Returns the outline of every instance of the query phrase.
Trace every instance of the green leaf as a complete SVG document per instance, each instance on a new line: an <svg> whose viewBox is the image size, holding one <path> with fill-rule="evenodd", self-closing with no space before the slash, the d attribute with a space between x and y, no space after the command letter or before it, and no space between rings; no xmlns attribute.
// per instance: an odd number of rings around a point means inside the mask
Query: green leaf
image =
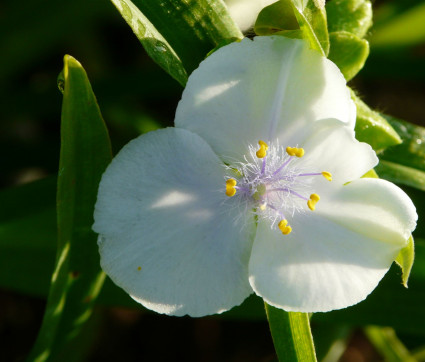
<svg viewBox="0 0 425 362"><path fill-rule="evenodd" d="M402 280L403 284L407 289L407 285L411 270L413 266L414 258L414 244L413 237L411 236L408 241L408 242L407 246L402 249L399 253L395 261L400 267L402 271Z"/></svg>
<svg viewBox="0 0 425 362"><path fill-rule="evenodd" d="M351 79L362 69L369 54L369 45L367 41L362 39L351 33L343 31L333 32L329 34L330 44L330 50L328 58L334 62L339 68L348 82Z"/></svg>
<svg viewBox="0 0 425 362"><path fill-rule="evenodd" d="M281 0L266 7L262 9L262 10L259 14L254 27L254 32L258 35L268 35L273 34L280 31L291 30L296 30L300 28L296 17L295 17L293 8L290 0Z"/></svg>
<svg viewBox="0 0 425 362"><path fill-rule="evenodd" d="M351 92L351 96L357 108L357 116L355 129L356 137L359 141L365 142L371 145L376 152L381 152L387 147L400 144L402 142L400 137L387 121L387 120L378 113L372 110L363 102L360 99L352 90Z"/></svg>
<svg viewBox="0 0 425 362"><path fill-rule="evenodd" d="M425 171L425 128L393 117L385 116L388 122L400 136L403 142L399 145L387 149L380 157L383 160L388 161L416 169L421 171Z"/></svg>
<svg viewBox="0 0 425 362"><path fill-rule="evenodd" d="M309 316L305 313L286 312L286 311L273 307L265 303L265 308L273 340L274 345L279 361L306 361L316 361L316 357L315 353L313 340L310 328Z"/></svg>
<svg viewBox="0 0 425 362"><path fill-rule="evenodd" d="M395 332L392 328L386 328L371 326L364 329L367 336L372 343L374 347L378 350L386 362L413 362L417 361L410 353L408 350L398 338Z"/></svg>
<svg viewBox="0 0 425 362"><path fill-rule="evenodd" d="M395 183L408 186L413 187L420 190L425 191L425 172L417 169L381 159L379 163L375 168L380 177L388 180Z"/></svg>
<svg viewBox="0 0 425 362"><path fill-rule="evenodd" d="M70 56L64 56L63 80L64 84L61 124L61 148L58 181L57 200L58 244L56 263L52 278L46 309L41 329L29 359L38 361L51 360L63 360L67 358L67 346L77 335L90 316L92 309L105 277L99 266L99 257L97 249L97 236L91 229L98 185L102 174L111 159L111 150L108 134L87 76L80 63Z"/></svg>
<svg viewBox="0 0 425 362"><path fill-rule="evenodd" d="M186 84L188 76L181 60L166 40L157 30L152 24L130 0L111 0L115 6L142 44L149 56L160 66L183 86Z"/></svg>
<svg viewBox="0 0 425 362"><path fill-rule="evenodd" d="M114 4L118 3L122 4L133 4L131 9L138 8L144 19L148 19L152 29L156 29L155 34L161 34L163 38L175 53L188 74L192 72L212 49L219 45L223 40L233 38L241 39L243 36L239 29L230 16L222 0L199 0L195 1L179 0L135 0L131 3L130 0L113 0ZM123 12L124 6L116 6L124 17ZM163 54L169 49L162 49ZM140 15L136 19L141 20Z"/></svg>
<svg viewBox="0 0 425 362"><path fill-rule="evenodd" d="M336 32L343 31L351 33L362 39L367 33L372 24L372 6L370 0L333 0L326 3L326 8L329 32Z"/></svg>
<svg viewBox="0 0 425 362"><path fill-rule="evenodd" d="M319 51L323 56L327 56L329 52L329 39L327 27L326 13L324 9L319 9L312 0L305 1L297 0L291 0L291 4L293 8L294 14L303 33L303 37L309 41L311 48Z"/></svg>
<svg viewBox="0 0 425 362"><path fill-rule="evenodd" d="M389 21L384 22L374 27L374 31L370 40L373 47L388 47L386 48L411 46L425 42L425 28L424 24L425 14L425 2L421 2L416 5L401 13L397 11L397 16L392 17Z"/></svg>

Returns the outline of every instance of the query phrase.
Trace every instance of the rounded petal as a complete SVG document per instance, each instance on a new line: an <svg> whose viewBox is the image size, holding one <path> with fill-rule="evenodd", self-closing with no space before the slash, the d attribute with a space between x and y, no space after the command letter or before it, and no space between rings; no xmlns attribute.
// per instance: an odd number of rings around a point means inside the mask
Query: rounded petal
<svg viewBox="0 0 425 362"><path fill-rule="evenodd" d="M207 141L218 155L227 161L240 160L247 151L247 146L260 140L269 141L279 140L281 144L290 143L302 137L309 131L312 122L323 119L334 118L348 124L352 117L352 104L345 80L338 68L330 61L311 49L305 41L285 38L281 36L254 37L254 40L245 39L238 43L233 43L218 50L201 63L199 68L192 73L177 109L175 125L198 134Z"/></svg>
<svg viewBox="0 0 425 362"><path fill-rule="evenodd" d="M311 134L304 143L300 145L304 148L305 152L303 159L303 164L309 168L320 172L327 171L332 174L333 182L341 185L345 183L359 178L378 164L378 159L375 153L369 144L361 142L355 139L354 131L348 127L343 126L340 121L332 120L324 120L316 123ZM325 180L320 180L319 183L329 183Z"/></svg>
<svg viewBox="0 0 425 362"><path fill-rule="evenodd" d="M223 312L242 302L252 291L248 281L248 262L255 230L254 220L238 209L237 201L225 196L224 166L205 141L198 136L185 130L168 128L143 135L126 145L115 158L102 177L95 209L95 222L93 229L100 234L99 245L102 267L115 283L124 289L136 300L148 308L160 313L197 316ZM240 217L242 224L237 224L235 215Z"/></svg>
<svg viewBox="0 0 425 362"><path fill-rule="evenodd" d="M296 215L289 223L294 231L286 237L263 222L259 223L250 261L250 282L255 292L271 305L290 311L311 312L323 312L344 308L362 301L376 286L388 270L399 251L406 243L407 238L414 227L417 216L413 205L408 197L397 187L385 181L372 179L361 179L339 188L331 200L322 197L315 211Z"/></svg>

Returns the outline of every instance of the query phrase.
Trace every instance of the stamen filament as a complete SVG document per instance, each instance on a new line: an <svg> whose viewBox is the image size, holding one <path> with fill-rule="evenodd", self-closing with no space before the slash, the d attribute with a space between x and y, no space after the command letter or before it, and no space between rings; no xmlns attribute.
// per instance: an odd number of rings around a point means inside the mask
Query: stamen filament
<svg viewBox="0 0 425 362"><path fill-rule="evenodd" d="M292 159L293 158L290 158L282 164L273 174L273 176L274 176L280 172Z"/></svg>

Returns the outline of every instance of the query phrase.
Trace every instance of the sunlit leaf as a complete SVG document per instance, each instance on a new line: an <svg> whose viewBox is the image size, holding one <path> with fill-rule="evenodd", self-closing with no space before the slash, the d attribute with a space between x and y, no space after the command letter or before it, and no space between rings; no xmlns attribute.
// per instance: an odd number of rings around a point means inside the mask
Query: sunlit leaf
<svg viewBox="0 0 425 362"><path fill-rule="evenodd" d="M169 74L183 86L186 84L187 78L187 74L181 60L166 40L157 30L152 24L130 0L111 0L127 23L132 29L135 34L142 44L149 56Z"/></svg>
<svg viewBox="0 0 425 362"><path fill-rule="evenodd" d="M269 35L280 31L289 30L296 30L300 28L296 17L295 17L293 8L290 0L281 0L264 8L259 14L256 22L254 28L255 33L258 35Z"/></svg>
<svg viewBox="0 0 425 362"><path fill-rule="evenodd" d="M279 360L282 361L300 361L316 361L316 357L315 352L308 314L304 313L287 312L283 310L273 307L265 303L265 307L275 349Z"/></svg>
<svg viewBox="0 0 425 362"><path fill-rule="evenodd" d="M395 261L400 267L402 271L402 278L403 284L407 289L407 285L411 270L413 266L414 258L414 243L412 235L409 239L407 246L402 249L398 255Z"/></svg>
<svg viewBox="0 0 425 362"><path fill-rule="evenodd" d="M188 75L194 70L205 57L207 53L217 46L221 42L226 39L234 38L241 39L243 36L239 29L230 16L222 0L200 0L194 1L174 0L124 0L113 0L114 4L118 3L123 4L131 5L132 15L136 7L143 16L143 19L147 19L153 28L156 29L155 34L161 34L181 62ZM122 12L125 8L121 6L117 8ZM162 53L168 52L168 47ZM140 15L135 18L141 19ZM132 24L132 29L136 26Z"/></svg>
<svg viewBox="0 0 425 362"><path fill-rule="evenodd" d="M329 53L329 40L326 16L326 13L324 9L319 9L312 0L290 0L294 11L294 14L303 33L303 37L309 41L311 47L315 49L325 56ZM283 1L287 0L280 0Z"/></svg>
<svg viewBox="0 0 425 362"><path fill-rule="evenodd" d="M102 174L112 157L108 134L87 76L80 63L70 56L65 56L64 63L63 78L59 85L63 92L63 98L61 124L61 149L58 179L57 206L58 239L56 263L52 278L44 319L35 345L28 360L62 360L67 357L67 346L78 334L81 328L91 315L91 311L104 280L105 276L100 267L96 241L98 236L90 229L93 222L93 214L98 185Z"/></svg>

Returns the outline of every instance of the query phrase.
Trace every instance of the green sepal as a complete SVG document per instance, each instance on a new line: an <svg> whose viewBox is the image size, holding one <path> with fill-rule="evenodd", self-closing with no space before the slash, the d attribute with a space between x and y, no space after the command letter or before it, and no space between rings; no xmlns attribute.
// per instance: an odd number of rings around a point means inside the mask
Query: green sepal
<svg viewBox="0 0 425 362"><path fill-rule="evenodd" d="M344 31L340 31L338 32L333 32L329 34L330 44L330 50L328 58L338 66L347 81L351 79L362 69L369 54L369 45L367 41L351 33Z"/></svg>
<svg viewBox="0 0 425 362"><path fill-rule="evenodd" d="M356 106L357 110L356 127L355 125L356 138L360 141L370 144L376 152L380 152L387 148L387 147L400 144L402 141L400 137L387 121L387 120L378 113L372 110L351 90L351 96Z"/></svg>
<svg viewBox="0 0 425 362"><path fill-rule="evenodd" d="M281 0L262 9L257 18L254 28L254 32L258 35L270 35L281 31L294 30L301 29L295 16L293 8L290 0Z"/></svg>
<svg viewBox="0 0 425 362"><path fill-rule="evenodd" d="M395 260L395 261L400 267L402 271L402 282L404 287L408 288L408 281L413 264L415 255L414 246L414 241L412 235L408 240L408 244L401 250Z"/></svg>
<svg viewBox="0 0 425 362"><path fill-rule="evenodd" d="M169 74L183 86L186 84L188 76L181 60L174 50L167 41L135 5L129 0L111 0L124 19L133 31L150 57Z"/></svg>
<svg viewBox="0 0 425 362"><path fill-rule="evenodd" d="M345 31L356 35L357 37L362 38L366 35L372 24L372 6L370 0L333 0L326 3L326 8L329 32L334 32Z"/></svg>
<svg viewBox="0 0 425 362"><path fill-rule="evenodd" d="M324 9L319 9L312 0L308 0L306 4L302 1L296 0L291 0L291 5L298 23L305 39L309 41L311 48L320 52L323 56L327 56L329 52L329 38L327 25L326 12ZM279 0L283 2L287 0Z"/></svg>

